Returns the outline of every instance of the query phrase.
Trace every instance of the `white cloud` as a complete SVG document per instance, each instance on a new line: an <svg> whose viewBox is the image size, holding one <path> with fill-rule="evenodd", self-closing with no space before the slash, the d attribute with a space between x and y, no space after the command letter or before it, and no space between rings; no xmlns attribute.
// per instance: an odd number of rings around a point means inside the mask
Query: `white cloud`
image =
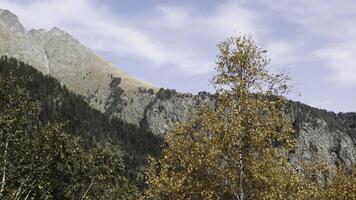
<svg viewBox="0 0 356 200"><path fill-rule="evenodd" d="M259 31L259 26L260 22L256 13L251 10L247 9L236 3L221 3L209 15L205 15L196 10L183 7L171 6L157 6L157 9L160 13L155 20L155 25L161 28L173 28L179 31L186 31L190 33L201 34L207 34L215 37L214 39L227 37L235 33L240 33L257 35Z"/></svg>
<svg viewBox="0 0 356 200"><path fill-rule="evenodd" d="M330 79L338 82L347 86L356 84L356 65L355 61L356 49L356 42L350 42L351 43L341 44L334 46L329 46L325 48L319 50L315 52L315 55L325 62L329 68L331 68L333 73L331 74Z"/></svg>
<svg viewBox="0 0 356 200"><path fill-rule="evenodd" d="M247 9L236 3L230 3L226 4L221 4L217 9L217 14L208 18L205 18L205 20L201 20L207 27L206 31L213 30L220 34L219 36L226 37L231 35L235 33L251 34L257 37L259 36L261 29L260 31L261 22L257 15L254 11Z"/></svg>
<svg viewBox="0 0 356 200"><path fill-rule="evenodd" d="M163 34L167 32L169 38L174 37L177 42L167 48L176 52L175 57L170 59L174 59L177 63L181 63L182 69L191 73L200 73L211 72L213 69L216 52L211 50L216 48L216 43L234 34L250 34L257 36L260 31L258 26L260 22L257 16L254 12L243 7L236 3L224 3L218 5L208 16L200 13L196 10L189 8L173 6L157 6L158 13L151 19L152 23L150 24L151 28L158 28ZM159 36L161 40L166 36Z"/></svg>
<svg viewBox="0 0 356 200"><path fill-rule="evenodd" d="M264 5L278 14L283 16L286 19L290 20L290 21L303 26L309 32L313 32L324 35L328 37L343 39L345 35L350 36L354 36L356 29L349 25L356 23L356 2L353 0L342 0L338 1L332 0L297 0L299 1L291 0L278 1L274 0L267 0Z"/></svg>
<svg viewBox="0 0 356 200"><path fill-rule="evenodd" d="M300 48L301 48L299 44L297 44L287 41L278 40L274 40L268 43L267 42L265 49L267 49L267 54L271 59L271 66L275 69L277 69L282 68L301 60L299 52L298 52Z"/></svg>
<svg viewBox="0 0 356 200"><path fill-rule="evenodd" d="M263 4L271 10L289 21L298 25L302 31L305 42L309 43L310 49L306 48L303 56L312 60L317 61L323 66L327 67L331 73L329 79L341 85L348 86L356 85L356 66L353 55L356 55L356 43L354 42L356 38L356 1L350 0L335 1L333 0L301 0L297 1L289 0L282 1L270 0ZM318 40L322 41L321 44L316 43Z"/></svg>

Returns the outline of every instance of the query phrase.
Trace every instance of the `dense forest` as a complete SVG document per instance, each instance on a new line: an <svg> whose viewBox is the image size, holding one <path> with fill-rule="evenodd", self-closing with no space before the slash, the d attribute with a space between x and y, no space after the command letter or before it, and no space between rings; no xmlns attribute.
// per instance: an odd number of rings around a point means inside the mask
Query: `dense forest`
<svg viewBox="0 0 356 200"><path fill-rule="evenodd" d="M107 115L100 112L90 107L83 97L73 93L63 86L55 79L49 76L46 76L32 67L14 58L9 58L3 55L0 60L0 80L3 86L9 87L10 94L15 94L17 90L27 94L23 98L38 108L33 114L31 122L26 123L22 129L40 129L49 125L47 124L59 124L55 131L66 133L69 137L78 138L84 151L105 147L109 151L115 153L120 152L120 159L124 160L122 174L137 183L142 187L143 177L139 172L146 161L148 155L156 156L159 155L162 138L156 136L151 133L122 121L115 118L111 118ZM6 115L5 111L3 108L0 112L2 116ZM1 98L5 98L8 94L4 93ZM3 87L1 91L6 91ZM2 103L7 102L2 99ZM25 104L25 101L20 104Z"/></svg>

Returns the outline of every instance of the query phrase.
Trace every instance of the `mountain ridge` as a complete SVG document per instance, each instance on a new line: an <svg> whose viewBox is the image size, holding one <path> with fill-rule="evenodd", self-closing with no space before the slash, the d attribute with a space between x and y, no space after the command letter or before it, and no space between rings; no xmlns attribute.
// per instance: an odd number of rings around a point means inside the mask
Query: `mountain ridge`
<svg viewBox="0 0 356 200"><path fill-rule="evenodd" d="M56 27L54 27L48 31L43 29L26 31L16 15L7 10L0 10L0 54L15 57L35 67L44 74L49 74L58 79L64 85L68 86L69 89L78 93L84 96L95 96L95 98L104 101L107 95L108 87L112 78L116 77L122 79L121 83L127 93L135 92L139 88L147 88L157 90L156 86L131 76L119 69L112 63L97 55L90 49L81 44L78 40L74 38L68 33ZM104 107L96 103L93 97L88 101L96 108L103 111Z"/></svg>

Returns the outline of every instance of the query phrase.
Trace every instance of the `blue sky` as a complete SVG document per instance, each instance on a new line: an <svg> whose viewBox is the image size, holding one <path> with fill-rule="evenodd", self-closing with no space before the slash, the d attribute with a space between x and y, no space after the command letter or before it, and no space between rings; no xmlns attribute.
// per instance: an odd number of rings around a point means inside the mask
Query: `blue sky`
<svg viewBox="0 0 356 200"><path fill-rule="evenodd" d="M240 34L251 34L259 46L268 50L268 55L272 60L270 70L285 70L291 73L293 89L288 97L317 107L339 112L356 111L356 65L354 61L356 54L356 0L286 0L282 1L272 0L219 0L135 0L47 0L0 0L0 8L8 9L17 14L26 28L42 28L49 29L56 26L68 32L87 46L114 63L120 68L131 74L161 87L178 89L178 91L195 93L202 90L213 91L209 81L214 73L214 64L217 53L216 44L230 36Z"/></svg>

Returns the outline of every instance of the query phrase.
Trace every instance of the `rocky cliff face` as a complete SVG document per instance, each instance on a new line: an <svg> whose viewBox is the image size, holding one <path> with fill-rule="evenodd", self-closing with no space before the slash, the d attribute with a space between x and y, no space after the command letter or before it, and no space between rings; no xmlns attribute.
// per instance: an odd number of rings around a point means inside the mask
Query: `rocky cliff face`
<svg viewBox="0 0 356 200"><path fill-rule="evenodd" d="M322 160L331 165L342 165L349 169L352 166L356 166L356 131L355 127L356 123L356 115L351 113L347 114L328 112L325 110L317 109L298 102L289 102L288 107L288 111L290 115L298 142L298 149L295 155L290 156L293 163L298 160L311 161Z"/></svg>
<svg viewBox="0 0 356 200"><path fill-rule="evenodd" d="M337 114L308 106L302 103L290 101L287 105L287 110L294 128L298 143L298 147L296 153L290 155L291 162L298 163L298 161L311 161L322 160L331 165L342 165L348 168L356 165L356 113ZM156 93L145 90L141 90L122 104L114 104L113 108L107 110L111 112L117 108L117 112L112 112L117 116L123 119L130 120L134 123L148 129L154 133L160 135L166 134L177 122L189 120L189 115L191 111L203 105L213 107L215 104L215 96L207 93L200 93L197 95L176 93L174 90L167 90L161 89Z"/></svg>
<svg viewBox="0 0 356 200"><path fill-rule="evenodd" d="M52 75L71 90L85 97L92 106L115 117L122 119L132 124L143 127L158 135L165 135L177 122L188 120L190 112L201 105L215 106L215 96L202 92L197 95L177 93L173 90L158 89L152 85L125 74L111 63L98 56L67 33L57 28L53 28L49 31L41 30L26 31L14 14L5 10L0 10L0 54L15 57L32 65L45 74ZM301 104L291 102L288 109L293 123L298 141L298 151L291 157L291 161L321 159L332 165L339 163L349 167L356 164L356 113L340 114L330 113Z"/></svg>
<svg viewBox="0 0 356 200"><path fill-rule="evenodd" d="M348 168L356 165L356 113L338 114L311 107L301 103L290 101L287 105L287 110L294 128L298 143L298 147L296 153L290 155L291 162L298 163L298 161L311 161L322 160L331 165L342 165ZM179 121L189 120L189 113L193 110L203 105L213 107L215 104L215 96L207 93L200 93L196 95L178 93L173 90L165 90L161 89L155 94L147 94L146 90L136 97L142 97L147 101L144 107L142 115L139 115L140 125L150 130L156 134L165 134ZM122 119L128 116L122 113Z"/></svg>

